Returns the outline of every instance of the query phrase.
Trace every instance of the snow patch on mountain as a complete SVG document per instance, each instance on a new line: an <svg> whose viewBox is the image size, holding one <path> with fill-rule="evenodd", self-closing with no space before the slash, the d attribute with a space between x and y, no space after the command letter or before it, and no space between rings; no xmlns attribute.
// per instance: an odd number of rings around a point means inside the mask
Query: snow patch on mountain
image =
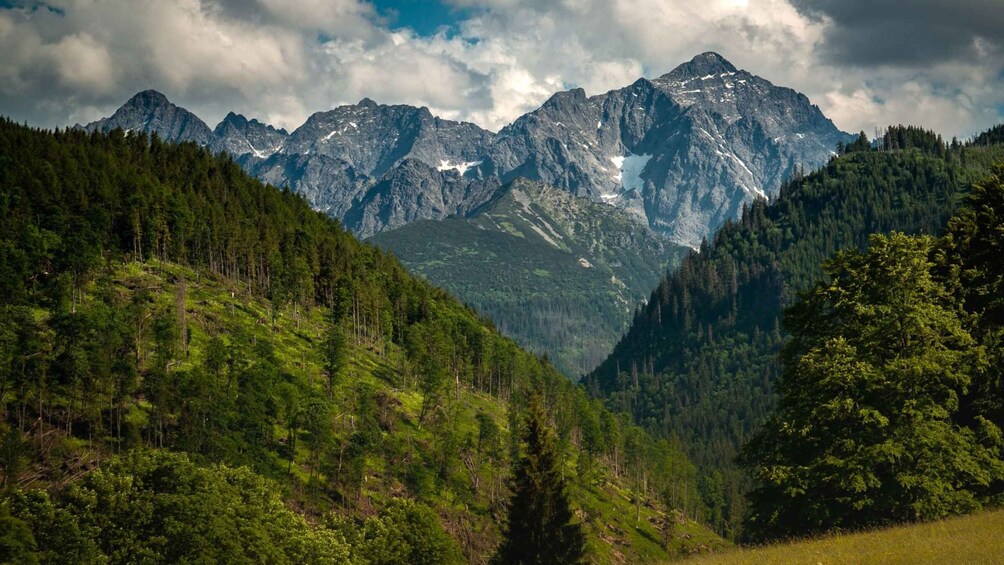
<svg viewBox="0 0 1004 565"><path fill-rule="evenodd" d="M653 157L650 154L638 155L629 154L622 159L622 164L620 168L620 181L624 190L642 190L644 183L641 174L648 162Z"/></svg>
<svg viewBox="0 0 1004 565"><path fill-rule="evenodd" d="M609 159L617 169L611 174L618 186L618 193L602 192L600 196L602 200L608 202L616 199L624 192L643 189L644 183L641 174L652 156L651 154L636 155L629 153L627 155L610 157Z"/></svg>
<svg viewBox="0 0 1004 565"><path fill-rule="evenodd" d="M479 166L483 161L478 161L454 163L448 160L441 160L439 164L436 168L440 171L456 170L462 178L470 168Z"/></svg>

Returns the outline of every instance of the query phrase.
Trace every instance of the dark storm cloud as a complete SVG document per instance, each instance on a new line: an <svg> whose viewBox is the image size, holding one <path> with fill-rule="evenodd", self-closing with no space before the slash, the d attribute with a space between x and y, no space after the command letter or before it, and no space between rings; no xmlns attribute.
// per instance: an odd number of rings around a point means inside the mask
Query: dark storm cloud
<svg viewBox="0 0 1004 565"><path fill-rule="evenodd" d="M824 58L835 63L861 66L884 65L923 66L978 57L981 46L998 51L1004 48L1004 0L793 0L794 7L809 17L828 20L832 25L828 28L822 48Z"/></svg>

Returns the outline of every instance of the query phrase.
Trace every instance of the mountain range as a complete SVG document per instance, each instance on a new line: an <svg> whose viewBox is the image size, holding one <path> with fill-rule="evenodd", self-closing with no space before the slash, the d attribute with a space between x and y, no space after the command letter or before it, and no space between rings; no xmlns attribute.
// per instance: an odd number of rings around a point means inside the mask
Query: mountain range
<svg viewBox="0 0 1004 565"><path fill-rule="evenodd" d="M489 315L507 335L534 352L547 353L568 376L576 377L592 370L611 349L658 278L680 260L682 247L698 248L716 229L755 201L776 196L782 181L800 169L810 170L830 160L837 144L851 140L803 95L739 69L714 52L700 55L657 79L640 79L625 87L590 97L580 88L556 93L540 107L494 133L474 124L440 119L423 107L378 104L370 99L313 114L292 133L231 112L213 129L157 91L140 92L108 118L87 125L86 130L147 131L169 141L188 141L230 154L246 171L275 186L287 186L357 235L391 250L409 267ZM573 329L589 322L588 335ZM513 188L522 178L536 183Z"/></svg>
<svg viewBox="0 0 1004 565"><path fill-rule="evenodd" d="M727 219L737 217L743 205L775 194L781 182L798 167L811 169L827 161L837 143L849 139L803 95L736 68L718 54L709 52L698 56L657 79L640 79L628 86L590 97L580 88L555 94L540 107L494 133L474 124L437 118L425 107L377 104L369 99L314 114L292 133L231 112L215 129L155 91L141 91L109 117L84 126L88 130L146 131L169 141L191 141L232 155L245 169L261 179L302 194L313 207L341 220L344 225L362 238L418 220L470 215L493 197L500 187L518 177L540 181L579 196L619 207L671 241L694 248Z"/></svg>

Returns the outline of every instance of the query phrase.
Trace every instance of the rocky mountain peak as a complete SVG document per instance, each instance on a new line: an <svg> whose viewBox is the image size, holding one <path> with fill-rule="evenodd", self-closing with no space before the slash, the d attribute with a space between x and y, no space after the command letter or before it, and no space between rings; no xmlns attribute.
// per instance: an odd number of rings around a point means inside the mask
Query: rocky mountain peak
<svg viewBox="0 0 1004 565"><path fill-rule="evenodd" d="M691 59L690 61L679 66L661 78L684 78L699 77L724 73L734 73L738 70L733 64L717 53L709 51L698 55Z"/></svg>
<svg viewBox="0 0 1004 565"><path fill-rule="evenodd" d="M131 98L110 117L90 124L84 128L90 131L108 131L119 128L128 131L143 131L149 133L155 133L164 140L173 142L184 141L193 141L202 145L208 145L213 139L213 133L205 123L191 112L170 102L164 94L152 89L139 92Z"/></svg>
<svg viewBox="0 0 1004 565"><path fill-rule="evenodd" d="M243 131L249 128L274 131L283 135L288 135L288 132L283 128L275 128L274 126L261 122L255 118L249 119L243 115L230 111L227 115L216 127L213 132L218 136L230 129L234 129Z"/></svg>
<svg viewBox="0 0 1004 565"><path fill-rule="evenodd" d="M548 107L561 107L570 104L580 103L586 100L586 94L583 88L575 88L569 90L555 93L546 101L543 106Z"/></svg>
<svg viewBox="0 0 1004 565"><path fill-rule="evenodd" d="M220 135L231 129L242 130L249 126L249 122L245 116L231 111L225 117L216 127L213 134Z"/></svg>
<svg viewBox="0 0 1004 565"><path fill-rule="evenodd" d="M487 201L498 186L523 177L620 209L675 242L695 247L726 220L737 216L744 203L771 196L795 167L812 168L826 162L837 142L848 139L806 97L736 67L716 52L704 52L658 79L640 79L620 89L588 97L581 87L556 93L539 108L520 117L495 134L476 125L437 118L426 107L382 105L368 98L314 114L291 134L231 112L213 133L191 113L172 105L160 92L144 90L111 117L92 124L87 129L140 129L173 141L194 141L231 154L249 171L275 185L285 185L305 196L313 206L343 220L355 233L365 236L419 219L466 213Z"/></svg>
<svg viewBox="0 0 1004 565"><path fill-rule="evenodd" d="M124 104L123 108L132 108L153 109L165 106L173 106L164 94L154 89L149 89L137 93Z"/></svg>
<svg viewBox="0 0 1004 565"><path fill-rule="evenodd" d="M229 112L225 118L217 125L213 132L214 138L209 146L215 151L224 151L238 157L250 155L258 159L265 159L280 149L288 134L285 129L277 129L270 125L260 122L256 119L249 120L243 115Z"/></svg>

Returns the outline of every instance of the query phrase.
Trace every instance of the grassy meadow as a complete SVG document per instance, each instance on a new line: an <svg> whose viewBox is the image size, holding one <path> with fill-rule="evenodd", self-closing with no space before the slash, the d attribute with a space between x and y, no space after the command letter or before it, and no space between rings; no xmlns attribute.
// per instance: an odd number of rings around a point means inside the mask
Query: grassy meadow
<svg viewBox="0 0 1004 565"><path fill-rule="evenodd" d="M1004 508L961 517L927 523L901 526L867 532L828 536L823 538L759 547L745 548L693 558L682 562L688 565L714 564L719 565L763 564L820 565L870 564L893 565L913 565L917 564L962 565L1004 564Z"/></svg>

